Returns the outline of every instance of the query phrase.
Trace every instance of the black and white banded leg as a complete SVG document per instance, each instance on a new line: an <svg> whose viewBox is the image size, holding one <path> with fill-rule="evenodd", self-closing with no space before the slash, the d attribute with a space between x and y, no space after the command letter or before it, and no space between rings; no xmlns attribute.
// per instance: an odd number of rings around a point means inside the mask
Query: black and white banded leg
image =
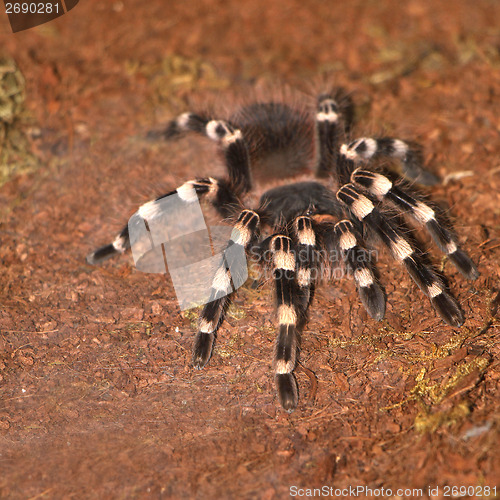
<svg viewBox="0 0 500 500"><path fill-rule="evenodd" d="M230 261L232 255L239 255L239 253L227 252L230 247L238 246L246 252L257 240L260 229L260 218L256 211L244 209L240 214L234 227L220 266L215 273L212 283L209 302L204 307L199 318L199 329L195 341L193 352L193 363L195 368L202 369L210 359L216 334L224 319L226 311L230 303L234 287L232 282L234 277L229 270L238 268Z"/></svg>
<svg viewBox="0 0 500 500"><path fill-rule="evenodd" d="M340 122L341 118L339 108L335 100L331 97L327 95L319 96L316 117L316 129L318 144L318 155L316 171L316 176L322 178L329 176L337 163L338 149L338 145L341 134L341 126Z"/></svg>
<svg viewBox="0 0 500 500"><path fill-rule="evenodd" d="M165 137L169 138L177 136L180 132L191 131L199 133L218 143L220 147L225 160L230 182L234 190L238 193L245 193L251 189L251 178L249 154L246 142L241 131L230 123L222 120L210 120L193 113L183 113L175 120L170 123L165 132Z"/></svg>
<svg viewBox="0 0 500 500"><path fill-rule="evenodd" d="M461 273L468 279L475 279L479 276L479 272L470 258L459 246L456 237L438 218L434 209L426 203L395 184L382 174L359 168L354 171L351 177L352 182L368 191L382 201L388 201L406 213L419 224L424 225L440 250L447 255Z"/></svg>
<svg viewBox="0 0 500 500"><path fill-rule="evenodd" d="M342 220L335 225L334 229L340 250L347 268L352 272L361 300L367 312L376 320L380 320L384 317L385 311L385 297L383 292L376 280L372 270L372 266L369 252L359 244L353 225L349 220Z"/></svg>
<svg viewBox="0 0 500 500"><path fill-rule="evenodd" d="M299 289L299 298L300 304L296 304L301 308L301 312L305 317L310 301L313 288L317 279L316 273L319 273L319 258L317 250L317 239L313 221L309 216L299 216L294 221L293 226L296 251L296 279Z"/></svg>
<svg viewBox="0 0 500 500"><path fill-rule="evenodd" d="M424 168L422 154L418 146L402 141L403 140L388 137L376 138L363 137L354 140L348 144L343 144L340 149L341 154L357 163L361 161L369 161L374 158L385 157L394 158L401 161L404 176L412 180L416 180L420 183L426 185L434 185L438 183L439 179Z"/></svg>
<svg viewBox="0 0 500 500"><path fill-rule="evenodd" d="M159 202L166 197L177 194L181 203L190 204L202 197L206 197L224 218L234 213L234 207L239 205L238 199L233 193L227 181L211 178L192 180L186 182L176 189L142 205L138 210L138 214L145 220L153 218L160 213L162 205ZM97 264L116 254L123 253L130 248L130 241L129 228L127 223L111 243L104 246L91 253L87 257L88 264Z"/></svg>
<svg viewBox="0 0 500 500"><path fill-rule="evenodd" d="M185 112L180 115L169 123L163 134L166 139L169 139L177 136L183 132L191 131L199 133L204 133L206 125L209 121L206 117L190 112Z"/></svg>
<svg viewBox="0 0 500 500"><path fill-rule="evenodd" d="M291 238L278 234L271 239L270 248L272 255L273 272L276 290L278 333L275 349L275 357L274 361L275 377L279 401L283 408L290 411L297 407L298 395L297 383L293 374L296 365L297 351L299 347L299 337L298 326L300 310L300 291L296 279L296 260Z"/></svg>
<svg viewBox="0 0 500 500"><path fill-rule="evenodd" d="M402 232L398 229L376 208L371 200L359 192L353 184L345 184L337 193L337 198L348 207L355 217L378 234L382 241L389 249L395 259L403 264L415 282L426 296L445 322L456 327L461 326L464 321L463 315L458 303L446 290L444 283L434 270L423 259L404 236Z"/></svg>

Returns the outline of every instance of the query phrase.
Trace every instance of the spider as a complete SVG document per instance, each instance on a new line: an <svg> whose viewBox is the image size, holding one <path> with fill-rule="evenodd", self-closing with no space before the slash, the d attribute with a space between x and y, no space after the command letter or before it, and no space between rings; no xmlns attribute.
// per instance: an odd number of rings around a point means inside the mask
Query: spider
<svg viewBox="0 0 500 500"><path fill-rule="evenodd" d="M226 120L189 112L181 114L161 132L166 139L176 138L186 132L196 132L215 142L228 170L225 178L208 177L189 180L176 189L142 206L143 212L154 213L152 209L162 198L176 193L184 204L192 203L194 198L187 193L194 189L199 199L206 199L223 219L232 219L234 230L228 244L241 247L247 254L260 255L274 282L277 316L277 337L274 353L275 380L279 402L286 411L294 410L298 403L298 386L294 375L300 343L300 337L321 271L341 268L354 278L359 297L368 314L376 320L382 320L385 312L385 296L370 252L373 245L385 246L396 261L402 264L436 311L447 324L458 327L465 321L457 300L451 295L445 282L419 249L409 225L423 226L438 247L467 279L475 280L479 274L472 260L459 246L457 239L442 213L417 193L409 182L394 172L393 165L398 163L405 178L425 184L434 184L438 180L423 167L419 145L390 137L352 137L354 104L342 89L319 95L314 105L281 102L276 100L254 102L244 106ZM235 293L227 294L232 278L230 269L222 264L213 279L210 298L201 311L193 352L193 367L201 369L210 361L215 338ZM89 263L94 264L130 248L129 228L125 226L112 243L98 249L86 257ZM255 184L266 184L271 178L274 184L258 198L253 193Z"/></svg>

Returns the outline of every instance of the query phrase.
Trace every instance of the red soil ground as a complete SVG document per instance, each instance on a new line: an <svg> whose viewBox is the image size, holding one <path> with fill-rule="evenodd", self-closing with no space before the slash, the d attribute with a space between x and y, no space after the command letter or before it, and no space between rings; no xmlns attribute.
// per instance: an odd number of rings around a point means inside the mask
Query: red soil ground
<svg viewBox="0 0 500 500"><path fill-rule="evenodd" d="M291 487L362 487L392 489L392 498L429 498L429 487L439 487L437 498L443 498L446 486L478 487L473 494L500 491L499 422L500 124L500 3L488 0L437 2L431 0L338 2L197 0L193 2L83 1L68 14L40 27L12 35L5 13L0 15L0 52L16 61L26 80L25 110L17 126L26 134L39 168L11 175L0 189L1 213L0 239L0 498L288 498ZM450 210L461 242L478 264L482 276L473 283L465 281L429 244L432 260L446 273L468 319L460 330L444 325L402 269L383 253L378 267L388 296L386 318L377 323L366 316L349 279L318 290L305 333L297 376L301 397L298 409L289 415L280 408L274 392L271 362L275 332L271 290L242 289L220 333L214 356L204 371L194 371L190 363L196 313L181 315L169 278L136 272L128 255L93 268L84 261L86 253L109 240L138 205L196 175L221 173L212 145L191 136L177 143L145 140L146 133L189 108L215 102L232 109L249 90L286 83L313 96L325 81L348 88L359 106L359 133L385 133L422 142L428 167L446 181L428 190L433 200Z"/></svg>

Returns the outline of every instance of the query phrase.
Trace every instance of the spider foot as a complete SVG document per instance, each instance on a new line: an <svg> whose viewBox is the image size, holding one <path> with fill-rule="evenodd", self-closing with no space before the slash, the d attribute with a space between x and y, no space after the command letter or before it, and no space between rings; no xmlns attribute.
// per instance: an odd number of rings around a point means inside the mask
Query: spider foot
<svg viewBox="0 0 500 500"><path fill-rule="evenodd" d="M207 364L210 359L212 351L214 341L214 337L215 337L213 333L207 333L199 332L197 335L193 351L193 363L194 367L198 369L202 369Z"/></svg>
<svg viewBox="0 0 500 500"><path fill-rule="evenodd" d="M379 285L375 283L372 283L368 286L363 286L358 288L359 295L363 305L370 316L377 321L382 320L385 314L385 297L383 292Z"/></svg>
<svg viewBox="0 0 500 500"><path fill-rule="evenodd" d="M94 251L87 255L86 260L88 264L95 265L100 263L116 254L117 252L116 248L112 244L108 244Z"/></svg>
<svg viewBox="0 0 500 500"><path fill-rule="evenodd" d="M479 277L479 272L477 268L468 255L462 250L458 248L454 252L449 254L448 256L455 266L467 279L474 280Z"/></svg>
<svg viewBox="0 0 500 500"><path fill-rule="evenodd" d="M464 317L459 305L455 299L447 293L443 291L434 297L431 298L431 303L445 322L452 326L459 327L463 325L464 321Z"/></svg>
<svg viewBox="0 0 500 500"><path fill-rule="evenodd" d="M298 394L297 383L293 374L289 373L284 374L276 374L276 383L278 396L281 406L286 410L290 412L294 410L297 406L298 402Z"/></svg>

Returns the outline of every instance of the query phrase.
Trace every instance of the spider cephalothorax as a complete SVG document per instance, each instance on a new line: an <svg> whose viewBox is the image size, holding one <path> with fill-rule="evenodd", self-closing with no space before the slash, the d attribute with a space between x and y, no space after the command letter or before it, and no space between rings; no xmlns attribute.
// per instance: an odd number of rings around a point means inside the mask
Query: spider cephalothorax
<svg viewBox="0 0 500 500"><path fill-rule="evenodd" d="M236 245L249 254L261 256L260 263L270 268L275 286L278 328L274 364L278 396L282 406L289 411L297 406L298 392L294 374L301 330L304 326L314 287L325 270L341 266L353 275L362 303L371 317L379 321L385 314L385 296L375 276L369 244L373 242L386 246L394 259L402 264L445 322L457 327L463 324L464 318L459 305L449 292L443 280L414 244L406 223L411 222L424 227L441 250L467 279L477 279L478 271L436 209L414 192L402 178L381 168L381 159L394 159L400 162L405 176L427 184L436 181L432 175L423 169L418 147L396 138L349 138L353 113L350 100L337 93L320 95L315 111L278 102L256 103L244 107L227 120L212 119L193 113L184 113L169 124L164 134L168 140L188 131L199 133L218 143L227 167L228 178L208 178L189 180L175 190L147 204L144 211L154 215L152 208L168 195L176 194L183 203L193 203L193 198L185 193L194 189L198 197L207 199L224 219L233 217L235 230L227 246ZM203 368L210 358L215 337L232 297L230 285L232 278L230 268L223 264L213 279L209 301L202 310L194 348L193 363L196 368ZM95 263L131 247L127 225L111 243L90 254L87 261ZM274 183L253 207L246 206L255 181L261 181L273 177Z"/></svg>

